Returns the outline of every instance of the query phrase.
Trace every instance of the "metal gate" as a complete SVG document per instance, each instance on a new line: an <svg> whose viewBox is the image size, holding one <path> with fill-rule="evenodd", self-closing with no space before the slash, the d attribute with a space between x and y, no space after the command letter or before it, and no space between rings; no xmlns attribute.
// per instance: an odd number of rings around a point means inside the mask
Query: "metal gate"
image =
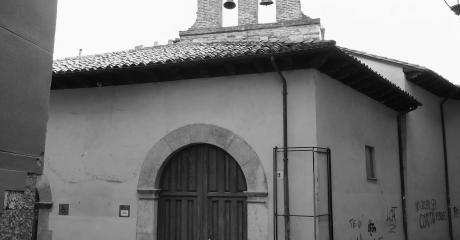
<svg viewBox="0 0 460 240"><path fill-rule="evenodd" d="M331 156L330 149L317 147L297 147L281 148L275 147L273 150L273 198L274 208L274 240L282 239L285 240L301 240L305 239L326 240L333 240L332 199L331 170ZM288 155L288 161L283 160Z"/></svg>

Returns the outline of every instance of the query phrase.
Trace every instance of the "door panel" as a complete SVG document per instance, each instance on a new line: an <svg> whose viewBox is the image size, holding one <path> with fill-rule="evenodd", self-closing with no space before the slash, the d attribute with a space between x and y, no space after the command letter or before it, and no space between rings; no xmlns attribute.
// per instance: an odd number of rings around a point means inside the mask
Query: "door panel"
<svg viewBox="0 0 460 240"><path fill-rule="evenodd" d="M158 240L247 240L247 220L246 197L244 193L246 189L246 182L243 174L238 164L228 153L217 147L205 144L200 144L187 147L171 156L165 167L160 182L161 189L158 210Z"/></svg>
<svg viewBox="0 0 460 240"><path fill-rule="evenodd" d="M197 202L196 198L180 197L166 197L164 198L160 198L159 206L159 219L162 219L159 223L158 233L159 239L194 240L199 238L197 236L198 232L198 227L196 218L198 214L197 211Z"/></svg>
<svg viewBox="0 0 460 240"><path fill-rule="evenodd" d="M208 219L210 219L209 225L208 229L210 238L213 240L243 240L247 239L246 222L247 211L246 206L246 202L244 198L210 198L208 202Z"/></svg>

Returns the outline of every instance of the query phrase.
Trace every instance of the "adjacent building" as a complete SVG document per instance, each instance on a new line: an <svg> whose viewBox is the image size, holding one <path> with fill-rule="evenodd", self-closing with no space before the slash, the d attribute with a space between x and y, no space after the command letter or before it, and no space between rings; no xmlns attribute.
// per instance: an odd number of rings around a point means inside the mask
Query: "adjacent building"
<svg viewBox="0 0 460 240"><path fill-rule="evenodd" d="M43 162L51 80L52 62L57 2L53 0L49 1L22 1L6 0L0 2L0 166L0 239L22 240L27 239L45 238L50 234L37 226L38 216L37 212L44 208L51 207L44 193L40 198L36 192L36 186L42 185Z"/></svg>

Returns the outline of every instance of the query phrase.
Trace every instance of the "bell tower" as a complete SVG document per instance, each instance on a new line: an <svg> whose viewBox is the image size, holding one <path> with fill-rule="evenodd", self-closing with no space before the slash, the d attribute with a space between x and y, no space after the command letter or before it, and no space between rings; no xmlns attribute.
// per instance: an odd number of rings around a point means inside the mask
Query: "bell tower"
<svg viewBox="0 0 460 240"><path fill-rule="evenodd" d="M189 30L179 32L181 42L203 42L236 41L288 41L295 42L322 39L322 31L320 19L312 19L302 13L300 0L275 0L276 12L276 22L260 24L258 22L259 0L238 0L237 6L238 10L238 26L226 27L222 27L223 12L222 8L224 0L197 0L198 6L197 17L195 22ZM226 6L230 8L234 7L233 0L225 0ZM271 4L271 0L261 0L261 5Z"/></svg>
<svg viewBox="0 0 460 240"><path fill-rule="evenodd" d="M238 9L238 25L243 26L241 25L257 24L258 22L258 9L259 5L258 4L258 0L239 0Z"/></svg>
<svg viewBox="0 0 460 240"><path fill-rule="evenodd" d="M223 17L222 12L222 8L223 0L198 0L198 4L197 15L196 21L190 29L199 29L218 28L222 27L222 21Z"/></svg>
<svg viewBox="0 0 460 240"><path fill-rule="evenodd" d="M305 18L306 16L302 13L300 0L277 0L276 3L276 16L277 22L289 21L294 20L299 20Z"/></svg>

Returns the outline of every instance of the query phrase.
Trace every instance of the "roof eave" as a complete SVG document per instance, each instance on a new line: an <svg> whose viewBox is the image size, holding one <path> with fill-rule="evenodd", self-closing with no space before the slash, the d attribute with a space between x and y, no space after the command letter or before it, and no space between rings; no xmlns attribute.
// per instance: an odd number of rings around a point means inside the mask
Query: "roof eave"
<svg viewBox="0 0 460 240"><path fill-rule="evenodd" d="M443 97L452 97L452 92L457 92L459 87L455 85L440 75L428 68L418 65L401 61L372 54L343 47L338 47L348 53L354 55L366 58L388 63L396 65L402 67L406 77L406 79L422 87L426 90L438 96ZM430 84L422 84L421 82L427 81L428 77L432 79ZM423 79L418 78L414 78L414 73L418 75L424 75ZM442 88L446 91L443 92L438 89ZM456 97L460 99L460 95ZM435 89L432 88L434 85ZM432 81L437 81L437 83Z"/></svg>
<svg viewBox="0 0 460 240"><path fill-rule="evenodd" d="M86 83L71 84L70 87L89 87L138 83L144 83L144 80L137 80L137 75L148 75L148 82L187 79L202 77L209 77L264 72L273 72L269 59L272 55L283 60L280 67L282 71L305 68L314 68L389 107L396 111L402 112L422 105L412 96L389 81L355 58L335 46L335 41L305 50L298 50L274 53L252 54L234 57L209 58L200 60L169 63L132 65L115 68L94 69L87 71L58 72L53 74L53 89L68 88L68 86L58 87L58 80L72 80L79 81L83 79ZM206 70L204 75L190 73L185 71L193 68L195 71L198 67L215 69L222 68L222 72L210 72ZM133 75L130 82L115 82L114 78L129 74ZM100 78L109 80L100 84L92 81ZM254 69L245 68L244 63L254 65ZM158 76L156 81L155 75L162 75L165 70L167 77ZM226 65L235 65L226 70Z"/></svg>
<svg viewBox="0 0 460 240"><path fill-rule="evenodd" d="M459 87L452 83L435 72L431 70L427 69L420 69L407 67L403 69L406 79L418 85L428 91L440 97L447 98L456 98L460 99L457 95L459 91Z"/></svg>

